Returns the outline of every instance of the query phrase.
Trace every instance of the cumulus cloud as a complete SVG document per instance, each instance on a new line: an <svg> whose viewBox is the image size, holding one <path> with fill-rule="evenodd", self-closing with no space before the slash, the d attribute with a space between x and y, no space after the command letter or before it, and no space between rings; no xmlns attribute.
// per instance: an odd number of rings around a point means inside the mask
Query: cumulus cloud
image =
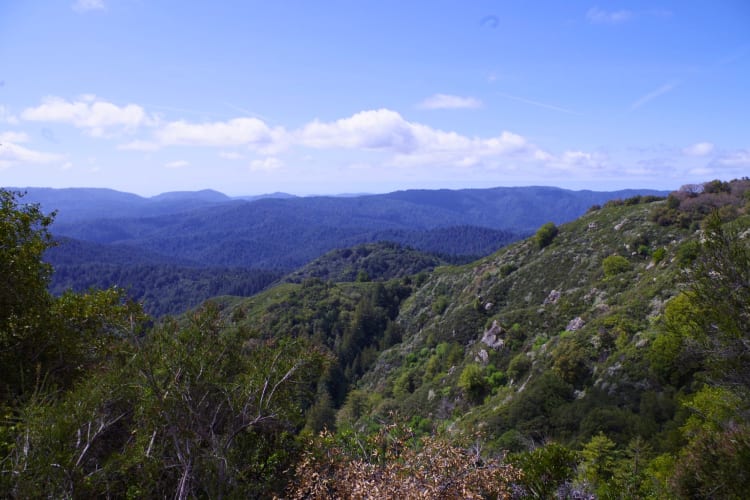
<svg viewBox="0 0 750 500"><path fill-rule="evenodd" d="M682 150L684 154L690 156L705 156L711 153L714 149L714 144L707 142L700 142L692 145Z"/></svg>
<svg viewBox="0 0 750 500"><path fill-rule="evenodd" d="M259 159L251 161L249 168L254 171L271 171L279 169L283 166L283 162L277 158L273 157L266 157L268 158Z"/></svg>
<svg viewBox="0 0 750 500"><path fill-rule="evenodd" d="M466 97L444 94L436 94L429 97L420 103L419 107L423 109L474 109L482 107L482 101L472 97Z"/></svg>
<svg viewBox="0 0 750 500"><path fill-rule="evenodd" d="M183 145L220 147L245 145L255 149L261 149L281 140L283 133L283 129L271 129L262 120L255 118L237 118L222 122L192 123L184 121L170 122L156 132L155 136L158 142L163 145Z"/></svg>
<svg viewBox="0 0 750 500"><path fill-rule="evenodd" d="M633 18L633 11L625 10L608 11L597 7L593 7L588 10L586 14L586 18L590 23L597 24L616 24L626 22Z"/></svg>
<svg viewBox="0 0 750 500"><path fill-rule="evenodd" d="M103 0L77 0L72 6L73 10L80 12L84 12L94 10L103 10L105 7Z"/></svg>
<svg viewBox="0 0 750 500"><path fill-rule="evenodd" d="M0 169L9 167L16 164L33 163L49 163L63 160L61 155L53 154L36 151L26 148L8 140L11 137L7 137L0 142Z"/></svg>
<svg viewBox="0 0 750 500"><path fill-rule="evenodd" d="M189 162L188 162L184 160L177 160L175 161L169 162L164 165L166 168L175 169L184 167L189 165Z"/></svg>
<svg viewBox="0 0 750 500"><path fill-rule="evenodd" d="M386 152L394 155L390 163L399 166L407 166L432 164L462 166L470 166L478 164L483 158L526 155L530 160L539 149L529 143L521 136L506 131L497 136L487 138L469 137L453 132L435 129L426 125L407 121L397 112L386 109L380 109L361 112L346 118L331 122L314 121L303 128L296 136L300 144L317 149L360 149Z"/></svg>
<svg viewBox="0 0 750 500"><path fill-rule="evenodd" d="M336 148L383 150L406 152L413 150L417 147L413 126L401 117L399 113L386 109L361 111L349 117L326 123L315 120L304 127L297 135L298 139L301 144L309 147L323 149Z"/></svg>
<svg viewBox="0 0 750 500"><path fill-rule="evenodd" d="M40 106L25 109L21 114L21 119L29 121L66 123L85 130L92 136L103 136L115 129L129 131L133 131L142 126L156 124L156 118L147 115L143 107L133 104L119 106L112 103L100 100L91 95L85 95L74 101L70 101L57 97L47 97Z"/></svg>

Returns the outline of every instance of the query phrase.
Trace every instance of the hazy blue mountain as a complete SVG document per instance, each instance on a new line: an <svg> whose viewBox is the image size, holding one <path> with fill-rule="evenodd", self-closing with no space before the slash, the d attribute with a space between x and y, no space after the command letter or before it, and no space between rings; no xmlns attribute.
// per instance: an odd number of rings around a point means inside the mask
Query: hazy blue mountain
<svg viewBox="0 0 750 500"><path fill-rule="evenodd" d="M348 198L344 197L266 198L252 201L228 199L216 192L173 193L150 199L124 198L122 193L96 192L78 198L78 211L75 218L63 216L66 209L53 203L71 202L56 192L41 204L47 209L60 208L61 214L53 228L54 234L103 244L115 244L141 248L149 252L195 262L203 266L228 266L294 269L331 250L374 241L394 241L424 251L441 254L482 256L533 231L546 221L561 223L578 217L592 205L637 194L664 194L648 190L631 190L612 192L575 191L546 187L455 190L413 190ZM87 200L100 202L95 218L81 219ZM111 194L109 210L103 207L103 194ZM132 207L126 216L119 208L129 203Z"/></svg>

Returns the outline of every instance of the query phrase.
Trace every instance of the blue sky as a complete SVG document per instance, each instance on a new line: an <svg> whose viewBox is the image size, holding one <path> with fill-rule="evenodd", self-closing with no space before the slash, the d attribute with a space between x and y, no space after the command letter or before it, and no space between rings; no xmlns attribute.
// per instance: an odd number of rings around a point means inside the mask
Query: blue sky
<svg viewBox="0 0 750 500"><path fill-rule="evenodd" d="M64 0L0 3L0 186L106 187L148 195L175 190L216 189L234 196L283 191L297 194L372 193L411 188L455 188L534 185L603 190L633 187L676 189L682 184L750 175L750 2L740 0L639 2L567 1L277 1Z"/></svg>

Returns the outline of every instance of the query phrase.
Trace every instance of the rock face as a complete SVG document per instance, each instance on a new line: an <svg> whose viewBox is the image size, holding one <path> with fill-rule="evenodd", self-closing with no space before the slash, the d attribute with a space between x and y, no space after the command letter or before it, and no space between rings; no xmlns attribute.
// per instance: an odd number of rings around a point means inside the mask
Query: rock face
<svg viewBox="0 0 750 500"><path fill-rule="evenodd" d="M582 328L585 324L584 320L579 316L571 320L568 324L566 328L566 331L576 331Z"/></svg>
<svg viewBox="0 0 750 500"><path fill-rule="evenodd" d="M558 300L560 297L560 292L556 290L553 289L545 299L543 303L544 305L551 304L555 304Z"/></svg>
<svg viewBox="0 0 750 500"><path fill-rule="evenodd" d="M481 342L485 344L491 348L498 350L502 348L505 342L500 337L504 332L503 328L498 324L497 320L494 320L490 328L484 332L482 337Z"/></svg>

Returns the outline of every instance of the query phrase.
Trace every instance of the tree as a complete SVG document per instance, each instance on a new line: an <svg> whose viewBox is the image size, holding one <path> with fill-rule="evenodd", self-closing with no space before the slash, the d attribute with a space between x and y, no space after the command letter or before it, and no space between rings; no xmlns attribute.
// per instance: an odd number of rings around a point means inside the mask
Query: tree
<svg viewBox="0 0 750 500"><path fill-rule="evenodd" d="M43 253L53 244L49 229L54 217L44 215L38 205L19 204L20 194L0 189L0 404L12 399L33 382L36 365L43 361L48 339L42 338L52 298L46 290L52 268L42 262Z"/></svg>
<svg viewBox="0 0 750 500"><path fill-rule="evenodd" d="M707 368L714 383L730 386L746 395L750 389L750 240L747 236L747 224L740 221L724 226L718 214L714 213L705 220L705 238L693 267L693 278L688 295L694 306L694 322L701 327L696 329L693 339L697 347L706 357Z"/></svg>
<svg viewBox="0 0 750 500"><path fill-rule="evenodd" d="M304 409L310 405L327 357L302 340L247 341L239 330L225 327L216 307L209 304L181 323L169 319L143 337L134 337L129 357L115 361L108 370L97 371L60 396L35 398L20 410L22 427L4 467L10 468L0 478L10 479L6 489L19 497L84 498L105 497L114 490L135 497L158 498L228 497L247 498L266 497L283 489L287 471L297 458L296 436L305 423Z"/></svg>

